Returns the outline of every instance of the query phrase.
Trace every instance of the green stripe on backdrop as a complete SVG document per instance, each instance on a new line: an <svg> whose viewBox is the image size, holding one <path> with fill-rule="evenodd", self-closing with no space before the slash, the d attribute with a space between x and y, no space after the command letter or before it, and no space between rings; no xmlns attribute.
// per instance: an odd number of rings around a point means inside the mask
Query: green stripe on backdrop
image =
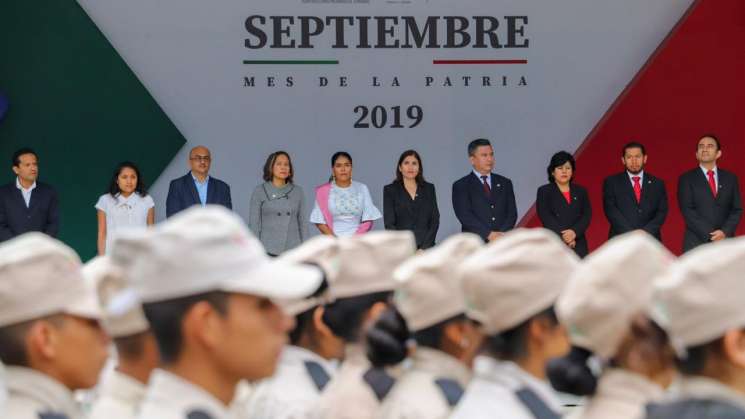
<svg viewBox="0 0 745 419"><path fill-rule="evenodd" d="M107 186L116 163L123 160L132 160L138 164L148 185L152 184L186 140L75 0L57 0L40 3L26 0L1 0L0 5L0 91L4 91L10 100L10 109L0 127L0 183L13 181L10 158L14 150L28 145L38 151L40 162L40 180L54 186L59 192L61 203L61 225L60 238L78 251L84 260L95 255L96 221L94 205Z"/></svg>

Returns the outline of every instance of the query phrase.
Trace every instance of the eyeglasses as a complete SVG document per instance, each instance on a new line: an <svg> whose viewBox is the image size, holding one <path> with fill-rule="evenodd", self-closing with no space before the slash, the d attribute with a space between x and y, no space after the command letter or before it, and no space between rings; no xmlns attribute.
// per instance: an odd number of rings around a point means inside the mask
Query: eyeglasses
<svg viewBox="0 0 745 419"><path fill-rule="evenodd" d="M211 161L211 157L209 156L203 156L197 155L190 158L190 160L194 161L205 162L209 162Z"/></svg>

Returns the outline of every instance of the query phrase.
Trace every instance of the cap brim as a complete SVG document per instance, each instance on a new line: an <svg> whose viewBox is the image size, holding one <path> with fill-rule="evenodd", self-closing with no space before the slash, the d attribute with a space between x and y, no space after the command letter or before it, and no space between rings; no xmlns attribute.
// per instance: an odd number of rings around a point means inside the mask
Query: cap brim
<svg viewBox="0 0 745 419"><path fill-rule="evenodd" d="M94 292L88 291L80 295L72 301L64 308L63 313L90 319L101 320L103 317L103 312L98 300L97 296Z"/></svg>
<svg viewBox="0 0 745 419"><path fill-rule="evenodd" d="M224 291L253 295L274 299L298 299L308 297L318 290L323 280L323 273L319 268L308 265L293 264L281 261L274 260L257 269L248 272L244 277L225 282L220 288Z"/></svg>

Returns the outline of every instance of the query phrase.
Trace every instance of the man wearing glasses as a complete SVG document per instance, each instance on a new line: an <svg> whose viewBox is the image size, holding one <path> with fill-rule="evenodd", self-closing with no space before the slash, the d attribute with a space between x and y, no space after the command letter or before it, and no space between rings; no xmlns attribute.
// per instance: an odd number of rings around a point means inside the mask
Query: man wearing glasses
<svg viewBox="0 0 745 419"><path fill-rule="evenodd" d="M232 210L230 187L224 182L209 175L211 160L210 150L203 146L195 146L189 153L190 172L183 176L173 180L170 184L166 204L166 218L194 205L200 205L215 204L224 206Z"/></svg>
<svg viewBox="0 0 745 419"><path fill-rule="evenodd" d="M743 211L737 178L734 173L717 168L717 160L721 157L722 153L719 140L713 135L705 135L698 140L696 156L700 166L681 175L678 187L678 201L686 226L682 251L686 252L702 244L721 240L725 238L734 236Z"/></svg>

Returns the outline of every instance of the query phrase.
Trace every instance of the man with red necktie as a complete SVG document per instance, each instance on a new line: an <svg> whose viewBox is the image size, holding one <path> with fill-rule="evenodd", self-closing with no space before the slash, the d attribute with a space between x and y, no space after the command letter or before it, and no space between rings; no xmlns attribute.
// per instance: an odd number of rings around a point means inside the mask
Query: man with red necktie
<svg viewBox="0 0 745 419"><path fill-rule="evenodd" d="M630 142L622 148L621 161L625 168L623 172L609 176L603 182L603 203L604 211L610 225L609 238L634 230L643 230L661 241L661 228L666 218L668 211L668 202L664 181L646 172L645 168L648 158L644 145L637 142Z"/></svg>
<svg viewBox="0 0 745 419"><path fill-rule="evenodd" d="M700 166L681 175L678 187L678 201L686 226L683 245L684 252L704 243L721 240L734 235L743 211L737 177L732 173L718 168L716 162L721 157L722 152L718 138L713 135L705 135L698 140L696 156Z"/></svg>

